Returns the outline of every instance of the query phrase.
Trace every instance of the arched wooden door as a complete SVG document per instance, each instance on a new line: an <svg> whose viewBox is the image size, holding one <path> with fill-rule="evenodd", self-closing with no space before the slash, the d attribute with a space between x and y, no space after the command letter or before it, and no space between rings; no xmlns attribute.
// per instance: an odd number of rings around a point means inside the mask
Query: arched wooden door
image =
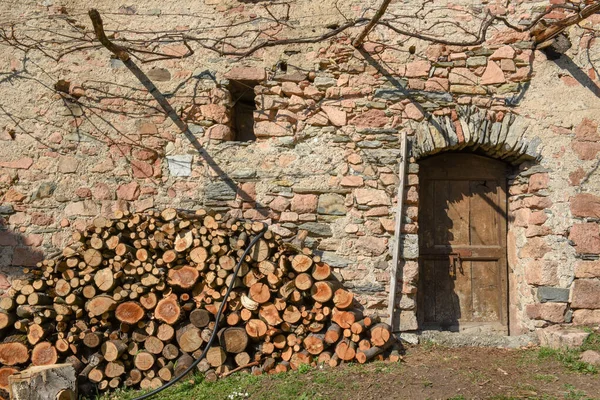
<svg viewBox="0 0 600 400"><path fill-rule="evenodd" d="M423 329L437 329L461 331L508 333L508 326L506 239L506 164L496 160L467 153L448 153L423 160L420 164L420 196L419 227L420 259L420 286L418 292L418 311L420 324Z"/></svg>

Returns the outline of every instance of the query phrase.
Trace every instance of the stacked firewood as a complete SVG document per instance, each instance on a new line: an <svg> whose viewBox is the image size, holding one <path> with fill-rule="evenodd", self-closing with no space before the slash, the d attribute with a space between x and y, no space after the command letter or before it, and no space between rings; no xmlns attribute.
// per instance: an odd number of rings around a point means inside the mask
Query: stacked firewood
<svg viewBox="0 0 600 400"><path fill-rule="evenodd" d="M45 260L26 273L28 278L14 281L6 296L0 299L0 331L4 339L0 346L0 387L6 388L8 376L21 368L65 362L73 363L83 383L90 382L102 390L126 386L156 388L184 371L204 349L216 325L218 336L197 368L210 380L244 368L256 373L271 373L297 369L300 364L323 363L333 366L352 361L363 363L375 357L399 360L390 326L361 313L355 306L354 296L336 281L329 265L294 242L285 242L268 230L244 259L238 274L234 276L234 269L252 239L263 230L263 223L238 221L200 210L192 214L166 209L139 214L118 212L113 220L98 216L85 231L73 234L74 243L64 249L59 257ZM218 327L215 318L221 302L226 302ZM234 289L228 298L224 297L232 280Z"/></svg>

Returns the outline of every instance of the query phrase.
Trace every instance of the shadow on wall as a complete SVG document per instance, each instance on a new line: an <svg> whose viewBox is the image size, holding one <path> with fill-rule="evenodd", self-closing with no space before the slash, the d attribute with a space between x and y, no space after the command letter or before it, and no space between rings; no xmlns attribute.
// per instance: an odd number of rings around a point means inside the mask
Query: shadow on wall
<svg viewBox="0 0 600 400"><path fill-rule="evenodd" d="M8 277L15 277L21 275L23 267L31 267L35 266L37 262L43 260L44 256L43 252L30 246L26 238L16 233L9 229L4 219L0 216L0 292L4 291L10 287Z"/></svg>
<svg viewBox="0 0 600 400"><path fill-rule="evenodd" d="M587 73L586 73L570 58L564 54L559 57L551 60L562 69L567 71L576 81L584 87L591 91L595 96L600 98L600 86L590 78ZM592 68L596 74L597 72L595 67L592 63ZM591 59L590 62L591 65Z"/></svg>
<svg viewBox="0 0 600 400"><path fill-rule="evenodd" d="M254 195L244 190L241 184L225 173L208 151L200 136L204 132L196 132L184 123L171 106L166 111L156 103L155 98L171 99L178 95L178 91L187 84L194 85L191 96L181 96L189 106L211 102L199 94L201 84L205 79L216 85L214 76L205 71L188 78L172 91L163 95L156 87L148 75L135 66L132 71L145 88L137 83L122 87L114 82L90 80L78 83L66 81L50 75L48 83L34 78L26 54L22 61L22 68L9 74L0 73L0 82L17 83L21 81L33 82L54 95L60 95L67 116L71 119L71 132L56 133L47 138L40 138L27 129L26 119L0 104L0 115L4 114L15 128L5 140L15 140L15 133L27 135L45 147L62 156L72 155L76 146L82 148L74 151L95 154L98 143L107 146L107 159L97 165L94 172L105 173L112 171L120 159L129 165L125 170L131 179L148 179L158 186L162 185L162 169L165 159L173 176L192 177L196 167L201 166L208 182L219 183L216 192L227 198L212 198L219 206L237 195L242 201L254 203ZM161 133L152 120L165 114L173 120L196 151L196 157L194 161L187 151L179 156L166 157L165 150L166 144L175 142L175 138L168 129ZM60 173L75 173L78 160L68 160L70 165L59 166ZM55 126L63 132L61 121L45 121L40 117L31 119L45 126ZM129 129L115 123L115 119L135 122L135 129ZM100 200L114 200L114 193L102 194ZM136 201L139 195L126 195L123 200ZM73 193L74 197L84 199L93 195ZM110 63L115 68L124 68L123 63ZM256 204L256 208L265 209L264 205ZM148 91L156 98L148 97ZM208 208L214 204L205 204Z"/></svg>

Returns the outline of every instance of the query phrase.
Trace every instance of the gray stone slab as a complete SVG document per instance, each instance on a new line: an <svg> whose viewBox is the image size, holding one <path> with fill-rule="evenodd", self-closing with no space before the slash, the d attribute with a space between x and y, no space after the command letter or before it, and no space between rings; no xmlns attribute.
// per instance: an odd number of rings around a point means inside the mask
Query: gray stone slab
<svg viewBox="0 0 600 400"><path fill-rule="evenodd" d="M537 295L539 300L543 303L548 302L567 303L569 300L569 294L570 290L568 289L543 286L538 288Z"/></svg>
<svg viewBox="0 0 600 400"><path fill-rule="evenodd" d="M0 205L0 214L12 214L15 212L13 206L11 205Z"/></svg>
<svg viewBox="0 0 600 400"><path fill-rule="evenodd" d="M332 236L331 228L329 224L325 224L313 222L305 222L297 228L308 231L310 235L311 234L317 236Z"/></svg>
<svg viewBox="0 0 600 400"><path fill-rule="evenodd" d="M234 200L237 192L235 183L231 181L220 181L218 182L212 182L206 185L205 191L205 195L207 200Z"/></svg>

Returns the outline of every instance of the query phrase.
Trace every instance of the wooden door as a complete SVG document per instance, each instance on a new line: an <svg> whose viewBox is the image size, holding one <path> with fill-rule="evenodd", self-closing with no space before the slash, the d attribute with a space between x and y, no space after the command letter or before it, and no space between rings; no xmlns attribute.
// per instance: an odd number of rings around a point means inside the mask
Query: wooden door
<svg viewBox="0 0 600 400"><path fill-rule="evenodd" d="M423 329L439 329L457 331L492 332L508 334L507 293L506 230L506 165L499 161L471 154L449 153L426 159L420 163L420 211L419 215L420 249L420 284L418 299L419 320Z"/></svg>

